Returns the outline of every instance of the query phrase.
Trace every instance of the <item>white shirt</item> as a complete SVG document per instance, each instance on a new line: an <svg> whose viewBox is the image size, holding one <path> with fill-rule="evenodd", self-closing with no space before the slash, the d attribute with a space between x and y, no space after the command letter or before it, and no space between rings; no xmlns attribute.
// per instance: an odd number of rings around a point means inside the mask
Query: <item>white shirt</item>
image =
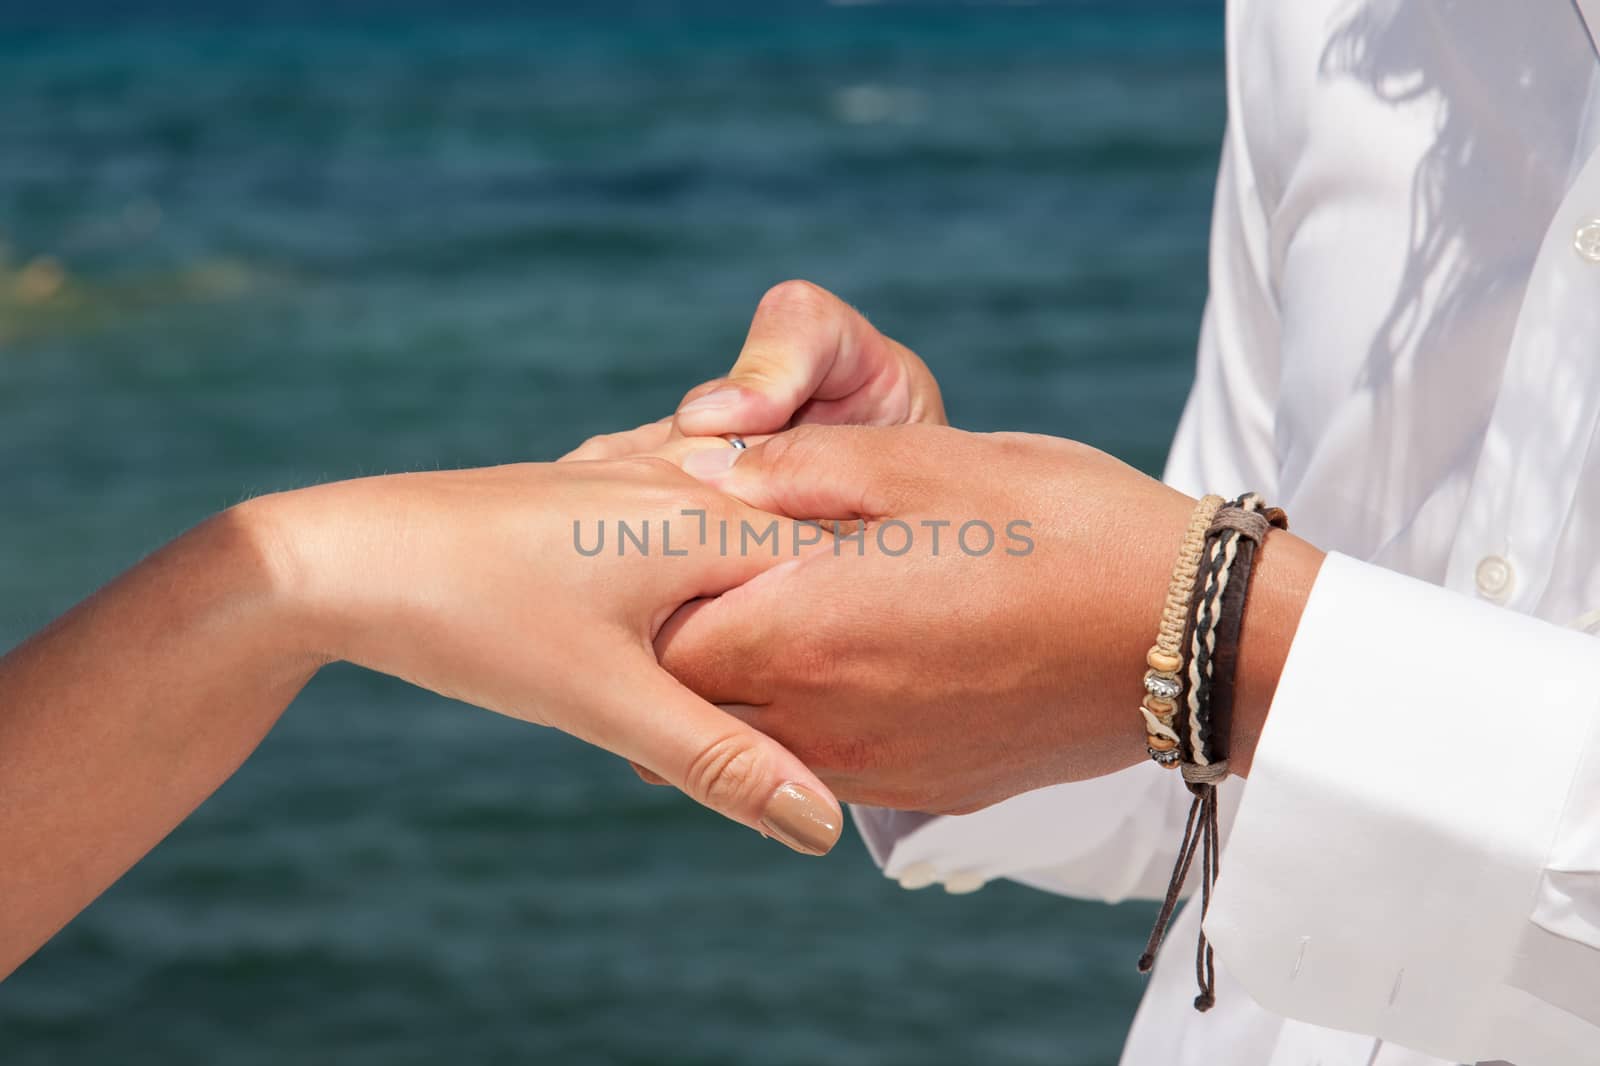
<svg viewBox="0 0 1600 1066"><path fill-rule="evenodd" d="M1230 115L1216 195L1209 299L1194 386L1169 463L1167 480L1191 494L1259 490L1288 510L1294 530L1330 552L1294 641L1248 781L1224 786L1230 831L1208 924L1220 968L1217 1008L1203 1016L1191 1010L1196 907L1188 907L1170 937L1123 1055L1126 1066L1397 1066L1503 1059L1525 1066L1600 1063L1600 640L1600 448L1600 0L1232 0L1228 13ZM968 892L994 876L1095 899L1158 895L1165 885L1188 797L1170 775L1148 764L1100 780L1045 789L960 819L858 810L866 839L890 877Z"/></svg>

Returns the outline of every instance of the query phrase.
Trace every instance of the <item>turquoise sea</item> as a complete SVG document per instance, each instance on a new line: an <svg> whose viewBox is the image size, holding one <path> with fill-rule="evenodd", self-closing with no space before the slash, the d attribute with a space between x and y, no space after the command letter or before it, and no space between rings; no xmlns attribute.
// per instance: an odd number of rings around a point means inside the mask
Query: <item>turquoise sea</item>
<svg viewBox="0 0 1600 1066"><path fill-rule="evenodd" d="M1023 6L824 3L213 3L0 4L0 644L11 645L169 536L244 496L333 477L553 457L587 435L660 416L686 387L730 363L760 292L792 275L831 286L924 356L942 379L956 424L1069 434L1158 468L1187 387L1202 300L1209 201L1224 113L1220 4L1151 0ZM998 883L964 898L884 881L852 838L825 860L804 860L634 777L625 765L574 742L346 667L318 678L236 779L0 989L0 1062L7 1066L572 1063L619 1064L1111 1064L1142 988L1133 967L1150 909L1077 903Z"/></svg>

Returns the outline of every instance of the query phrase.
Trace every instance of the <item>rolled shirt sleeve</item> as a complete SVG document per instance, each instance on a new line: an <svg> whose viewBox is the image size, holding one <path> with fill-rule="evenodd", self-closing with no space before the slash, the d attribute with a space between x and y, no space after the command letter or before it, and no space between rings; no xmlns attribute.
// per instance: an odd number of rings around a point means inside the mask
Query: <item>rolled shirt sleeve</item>
<svg viewBox="0 0 1600 1066"><path fill-rule="evenodd" d="M1523 1066L1600 1061L1600 641L1333 553L1321 569L1287 660L1226 851L1206 927L1220 962L1261 1004L1282 1014L1327 1027L1371 1034L1454 1061L1505 1059Z"/></svg>

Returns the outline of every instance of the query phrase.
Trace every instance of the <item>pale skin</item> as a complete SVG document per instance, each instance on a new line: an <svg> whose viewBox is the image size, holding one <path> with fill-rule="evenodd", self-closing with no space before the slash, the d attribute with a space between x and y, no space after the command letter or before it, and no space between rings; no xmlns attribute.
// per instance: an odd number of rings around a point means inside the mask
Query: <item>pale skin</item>
<svg viewBox="0 0 1600 1066"><path fill-rule="evenodd" d="M840 831L839 807L816 776L780 745L691 693L658 666L651 642L679 605L741 585L775 561L699 549L685 536L681 556L578 556L572 542L573 519L677 519L683 508L703 509L711 520L771 519L694 481L666 459L651 458L402 475L331 484L254 500L213 518L146 559L0 661L0 964L0 977L10 972L178 824L241 764L308 680L325 664L340 659L390 673L437 692L571 734L616 752L726 816L811 854L828 850ZM684 440L664 451L672 456L705 444Z"/></svg>

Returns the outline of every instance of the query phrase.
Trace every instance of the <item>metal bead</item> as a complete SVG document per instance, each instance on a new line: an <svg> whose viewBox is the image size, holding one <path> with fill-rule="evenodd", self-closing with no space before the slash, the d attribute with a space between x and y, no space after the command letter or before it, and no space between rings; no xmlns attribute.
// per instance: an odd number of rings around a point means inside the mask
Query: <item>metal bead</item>
<svg viewBox="0 0 1600 1066"><path fill-rule="evenodd" d="M1161 717L1170 719L1174 714L1176 707L1175 701L1147 695L1142 704L1144 708Z"/></svg>
<svg viewBox="0 0 1600 1066"><path fill-rule="evenodd" d="M1165 768L1171 769L1178 767L1180 760L1179 751L1158 751L1152 748L1146 748L1153 761Z"/></svg>
<svg viewBox="0 0 1600 1066"><path fill-rule="evenodd" d="M1175 700L1180 694L1182 690L1182 685L1179 679L1171 673L1149 670L1144 676L1144 687L1151 696L1167 700Z"/></svg>

